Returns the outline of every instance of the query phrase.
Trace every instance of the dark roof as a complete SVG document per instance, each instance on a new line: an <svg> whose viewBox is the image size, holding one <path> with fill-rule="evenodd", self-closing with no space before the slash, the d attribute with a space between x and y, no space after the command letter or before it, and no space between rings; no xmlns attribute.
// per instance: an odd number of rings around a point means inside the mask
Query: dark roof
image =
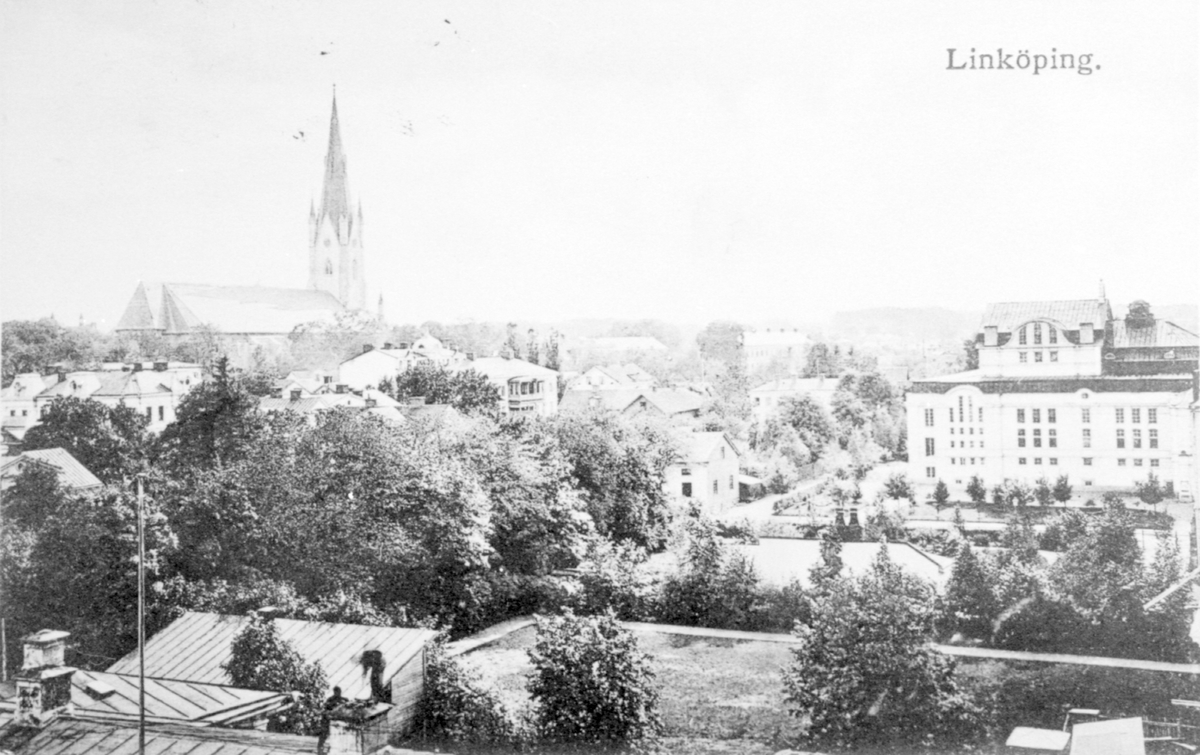
<svg viewBox="0 0 1200 755"><path fill-rule="evenodd" d="M229 286L181 283L163 283L146 286L139 285L127 310L139 299L146 299L148 309L153 312L152 301L160 302L160 312L156 327L170 333L185 333L204 325L210 325L225 334L290 334L297 325L315 321L327 321L346 308L329 292L298 288L279 288L255 286ZM140 313L132 325L142 321L145 316L140 303L135 306ZM125 318L117 327L118 331L137 328L125 328Z"/></svg>
<svg viewBox="0 0 1200 755"><path fill-rule="evenodd" d="M1111 318L1111 311L1107 301L1095 299L1086 300L1068 300L1033 302L1012 302L992 303L988 305L981 323L981 329L990 326L996 326L1000 332L1009 332L1028 322L1035 320L1046 320L1054 322L1067 329L1075 329L1082 323L1088 322L1098 329L1103 327Z"/></svg>
<svg viewBox="0 0 1200 755"><path fill-rule="evenodd" d="M74 489L88 489L101 486L102 482L67 451L61 448L53 448L27 451L0 464L0 478L9 476L10 468L14 474L24 460L50 466L58 472L60 482L64 487Z"/></svg>
<svg viewBox="0 0 1200 755"><path fill-rule="evenodd" d="M245 689L224 685L202 684L186 681L146 678L146 713L148 721L159 723L186 722L198 725L229 725L267 715L292 706L290 694ZM139 711L139 688L137 675L77 670L72 675L72 701L77 717L90 720L136 721ZM0 710L14 710L15 683L0 683Z"/></svg>
<svg viewBox="0 0 1200 755"><path fill-rule="evenodd" d="M116 327L117 331L136 330L154 330L158 328L149 302L144 284L139 282L135 291Z"/></svg>
<svg viewBox="0 0 1200 755"><path fill-rule="evenodd" d="M417 655L437 633L424 629L369 626L285 619L274 619L281 637L292 645L307 662L318 662L327 676L330 686L340 686L347 698L368 698L371 693L369 676L361 663L363 651L376 649L383 654L385 683L409 660ZM145 646L145 675L163 679L178 679L211 684L229 684L231 680L221 665L230 657L231 642L248 617L194 612L187 613L152 637ZM138 655L135 650L109 667L108 671L116 673L138 673Z"/></svg>
<svg viewBox="0 0 1200 755"><path fill-rule="evenodd" d="M17 755L83 755L87 753L104 753L108 755L135 755L138 751L138 731L136 725L87 721L71 717L62 717L40 728L20 726L11 721L0 727L0 750L10 751ZM284 755L317 752L317 738L241 729L198 727L183 724L151 724L146 726L146 753L192 753L196 755Z"/></svg>
<svg viewBox="0 0 1200 755"><path fill-rule="evenodd" d="M1200 337L1173 323L1165 320L1156 320L1151 324L1140 327L1129 327L1124 320L1117 320L1112 323L1112 347L1117 348L1166 348L1195 347L1200 345Z"/></svg>
<svg viewBox="0 0 1200 755"><path fill-rule="evenodd" d="M704 397L689 390L662 388L652 390L623 388L567 391L559 403L560 411L584 411L596 405L603 408L618 412L623 412L640 399L644 399L667 415L672 415L698 411L704 402Z"/></svg>

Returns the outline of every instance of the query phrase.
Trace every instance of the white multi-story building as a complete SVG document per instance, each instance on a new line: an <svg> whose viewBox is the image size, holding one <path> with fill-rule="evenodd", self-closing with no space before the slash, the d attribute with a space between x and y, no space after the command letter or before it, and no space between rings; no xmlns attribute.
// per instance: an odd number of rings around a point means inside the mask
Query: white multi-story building
<svg viewBox="0 0 1200 755"><path fill-rule="evenodd" d="M800 372L805 364L811 340L797 329L768 329L761 331L747 331L742 334L742 343L747 369L751 373L769 366L774 363L794 374Z"/></svg>
<svg viewBox="0 0 1200 755"><path fill-rule="evenodd" d="M1114 318L1107 299L990 304L976 339L980 368L914 382L906 396L910 474L919 485L933 485L941 478L959 495L976 474L990 487L1009 479L1029 482L1067 475L1078 497L1090 498L1107 489L1129 490L1153 473L1187 499L1192 495L1196 441L1190 406L1195 400L1200 343L1198 336L1172 323L1155 318L1145 301L1133 301L1125 318Z"/></svg>

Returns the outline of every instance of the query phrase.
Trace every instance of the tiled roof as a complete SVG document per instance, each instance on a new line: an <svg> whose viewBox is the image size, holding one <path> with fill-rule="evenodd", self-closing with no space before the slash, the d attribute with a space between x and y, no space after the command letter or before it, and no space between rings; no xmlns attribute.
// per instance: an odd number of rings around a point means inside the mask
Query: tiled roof
<svg viewBox="0 0 1200 755"><path fill-rule="evenodd" d="M409 628L379 627L282 619L275 619L281 638L290 643L307 662L319 662L331 686L340 686L347 698L368 698L371 693L369 677L361 662L363 651L380 650L385 666L384 683L437 635L431 630ZM145 672L147 676L164 679L178 679L211 684L230 684L230 679L221 665L230 658L231 641L246 621L246 617L194 612L186 613L150 639L145 646ZM135 650L112 665L107 671L117 673L138 673L138 655Z"/></svg>
<svg viewBox="0 0 1200 755"><path fill-rule="evenodd" d="M981 330L988 326L997 326L999 332L1010 332L1027 322L1038 319L1052 321L1067 329L1077 329L1081 323L1089 322L1098 329L1111 319L1111 311L1107 301L1093 299L1034 302L1014 302L992 303L987 306L981 324Z"/></svg>
<svg viewBox="0 0 1200 755"><path fill-rule="evenodd" d="M330 410L340 406L365 407L365 401L357 395L347 393L341 394L321 394L303 397L297 400L272 396L260 398L259 403L259 409L264 412L277 411L291 411L301 414L306 414L323 410Z"/></svg>
<svg viewBox="0 0 1200 755"><path fill-rule="evenodd" d="M101 486L102 482L67 451L61 448L51 448L23 452L22 454L4 462L0 469L0 477L10 477L10 472L15 475L23 460L51 466L58 471L60 483L65 487L73 489L88 489Z"/></svg>
<svg viewBox="0 0 1200 755"><path fill-rule="evenodd" d="M652 404L665 414L672 415L698 411L705 399L701 396L689 390L663 388L652 390L638 388L632 389L577 390L564 393L559 405L560 411L586 411L594 406L622 413L637 401L643 399Z"/></svg>
<svg viewBox="0 0 1200 755"><path fill-rule="evenodd" d="M1154 348L1195 347L1200 345L1200 337L1171 322L1159 319L1150 326L1129 328L1124 320L1115 320L1112 324L1112 346L1116 348Z"/></svg>
<svg viewBox="0 0 1200 755"><path fill-rule="evenodd" d="M103 753L107 755L136 755L139 751L137 725L106 723L62 717L41 728L20 726L11 721L0 728L0 751L9 751L17 755L84 755L88 753ZM145 727L146 753L190 753L194 755L286 755L317 752L317 738L245 729L198 727L182 724L153 724Z"/></svg>
<svg viewBox="0 0 1200 755"><path fill-rule="evenodd" d="M186 722L202 725L211 724L226 725L270 714L292 706L290 694L176 680L146 678L146 715L148 721L157 723ZM137 675L77 670L72 675L72 702L78 717L91 720L136 721L139 713L139 684ZM15 683L6 685L0 684L0 709L13 710L15 701Z"/></svg>
<svg viewBox="0 0 1200 755"><path fill-rule="evenodd" d="M641 392L646 399L660 408L665 414L672 415L699 411L705 399L700 395L688 390L663 388Z"/></svg>
<svg viewBox="0 0 1200 755"><path fill-rule="evenodd" d="M149 370L139 370L128 372L98 372L99 386L91 395L96 396L144 396L171 392L170 387L164 384L162 374Z"/></svg>

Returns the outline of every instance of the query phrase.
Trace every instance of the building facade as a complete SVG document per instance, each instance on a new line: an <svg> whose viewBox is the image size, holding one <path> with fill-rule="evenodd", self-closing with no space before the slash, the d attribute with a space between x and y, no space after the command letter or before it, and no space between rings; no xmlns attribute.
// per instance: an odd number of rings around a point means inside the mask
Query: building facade
<svg viewBox="0 0 1200 755"><path fill-rule="evenodd" d="M940 478L959 496L972 477L978 475L989 488L1010 479L1032 483L1045 476L1052 484L1058 476L1067 475L1078 498L1095 498L1107 489L1128 491L1152 473L1186 499L1191 498L1196 438L1191 414L1200 349L1198 336L1170 322L1155 318L1145 301L1131 303L1127 316L1116 318L1104 297L1092 300L989 304L976 339L979 369L915 381L906 397L910 475L920 485L933 486Z"/></svg>
<svg viewBox="0 0 1200 755"><path fill-rule="evenodd" d="M742 345L746 360L747 369L751 374L774 364L794 374L799 372L804 368L811 339L797 329L768 329L761 331L747 331L742 334Z"/></svg>
<svg viewBox="0 0 1200 755"><path fill-rule="evenodd" d="M732 440L723 432L692 432L682 438L683 453L680 458L666 468L664 475L664 485L667 495L678 504L686 505L692 503L698 504L704 513L713 516L723 513L739 502L739 454Z"/></svg>

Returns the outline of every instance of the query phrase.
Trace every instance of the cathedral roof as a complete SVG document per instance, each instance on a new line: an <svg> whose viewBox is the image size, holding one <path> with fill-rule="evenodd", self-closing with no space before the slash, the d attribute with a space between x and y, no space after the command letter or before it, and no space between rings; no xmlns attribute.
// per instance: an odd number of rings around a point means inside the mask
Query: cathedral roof
<svg viewBox="0 0 1200 755"><path fill-rule="evenodd" d="M328 320L346 308L330 293L308 289L278 288L255 286L230 286L178 283L165 283L146 287L140 285L134 296L135 301L140 296L147 301L145 310L152 313L149 301L158 300L160 319L148 318L152 325L170 334L183 334L202 326L210 326L225 334L289 334L299 324ZM126 328L124 318L116 330L133 330L142 328Z"/></svg>
<svg viewBox="0 0 1200 755"><path fill-rule="evenodd" d="M139 282L135 291L116 327L117 331L154 330L158 329L147 295L146 289L143 283Z"/></svg>

